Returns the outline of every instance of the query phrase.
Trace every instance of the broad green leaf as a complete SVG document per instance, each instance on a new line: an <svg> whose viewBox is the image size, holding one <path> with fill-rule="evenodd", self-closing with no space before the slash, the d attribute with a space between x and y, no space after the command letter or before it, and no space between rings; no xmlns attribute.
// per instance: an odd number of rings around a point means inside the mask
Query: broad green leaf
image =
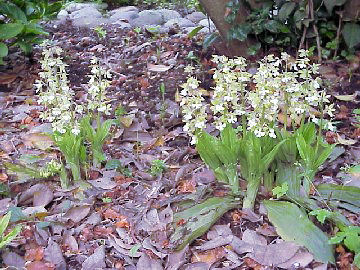
<svg viewBox="0 0 360 270"><path fill-rule="evenodd" d="M274 20L268 20L265 25L265 28L269 31L273 33L278 33L282 32L283 24L278 21Z"/></svg>
<svg viewBox="0 0 360 270"><path fill-rule="evenodd" d="M216 154L213 150L215 146L216 142L214 138L212 136L205 132L199 132L197 136L198 141L196 145L197 150L199 154L202 159L211 169L215 171L217 168L221 167L222 164L220 160Z"/></svg>
<svg viewBox="0 0 360 270"><path fill-rule="evenodd" d="M355 253L354 260L355 261L353 261L355 265L359 268L360 268L360 252L358 251L359 252Z"/></svg>
<svg viewBox="0 0 360 270"><path fill-rule="evenodd" d="M313 254L315 259L324 263L335 263L332 246L328 242L328 236L324 233L309 220L306 214L295 205L289 202L265 200L264 203L268 213L269 220L276 228L277 233L286 241L291 241L306 247Z"/></svg>
<svg viewBox="0 0 360 270"><path fill-rule="evenodd" d="M8 48L6 44L2 42L0 42L0 58L4 57L8 55Z"/></svg>
<svg viewBox="0 0 360 270"><path fill-rule="evenodd" d="M278 16L281 21L284 21L288 19L290 14L292 13L296 5L296 3L294 2L285 2L281 7L279 11Z"/></svg>
<svg viewBox="0 0 360 270"><path fill-rule="evenodd" d="M248 35L251 31L251 27L248 23L244 23L244 24L237 25L237 26L231 29L230 30L228 34L230 39L236 39L241 41L245 41L246 40Z"/></svg>
<svg viewBox="0 0 360 270"><path fill-rule="evenodd" d="M312 155L312 150L310 146L308 146L304 138L300 133L296 138L296 144L301 158L305 163L308 166L310 166L312 161L311 157Z"/></svg>
<svg viewBox="0 0 360 270"><path fill-rule="evenodd" d="M6 14L11 20L18 21L25 23L27 22L27 18L24 12L16 5L12 3L8 3L0 2L0 14Z"/></svg>
<svg viewBox="0 0 360 270"><path fill-rule="evenodd" d="M6 215L1 218L0 223L0 237L3 237L3 235L9 223L11 216L11 211L6 214Z"/></svg>
<svg viewBox="0 0 360 270"><path fill-rule="evenodd" d="M340 6L344 4L348 0L324 0L324 3L327 10L329 14L332 14L333 8L336 6Z"/></svg>
<svg viewBox="0 0 360 270"><path fill-rule="evenodd" d="M335 145L325 145L327 146L322 146L326 148L324 149L323 149L321 153L317 158L317 159L314 163L314 169L318 169L329 157L333 151L335 147Z"/></svg>
<svg viewBox="0 0 360 270"><path fill-rule="evenodd" d="M19 34L23 31L24 27L25 26L21 23L9 23L5 24L0 24L0 40L5 40L16 37Z"/></svg>
<svg viewBox="0 0 360 270"><path fill-rule="evenodd" d="M261 44L262 43L258 42L253 45L249 46L249 48L247 50L247 54L253 56L251 55L256 55L256 54L259 50L261 48Z"/></svg>
<svg viewBox="0 0 360 270"><path fill-rule="evenodd" d="M327 200L336 200L346 202L354 205L358 207L360 207L360 188L352 186L343 186L332 184L322 184L317 186L317 190L321 196Z"/></svg>
<svg viewBox="0 0 360 270"><path fill-rule="evenodd" d="M344 38L345 42L350 49L359 44L360 42L360 25L355 23L346 23L342 31L342 34Z"/></svg>
<svg viewBox="0 0 360 270"><path fill-rule="evenodd" d="M311 215L316 216L317 220L322 224L324 223L326 218L330 217L332 214L332 212L326 209L317 209L315 210L314 210L310 212L309 211L309 215Z"/></svg>
<svg viewBox="0 0 360 270"><path fill-rule="evenodd" d="M170 241L171 245L176 247L177 250L181 250L188 244L208 231L211 226L225 213L229 210L235 208L239 206L239 202L230 197L212 197L203 202L185 210L181 212L174 214L174 221L173 225L175 232L170 236Z"/></svg>
<svg viewBox="0 0 360 270"><path fill-rule="evenodd" d="M25 24L25 29L24 29L26 33L31 33L41 35L41 34L44 35L48 35L49 33L44 30L41 26L35 23L30 23L26 25Z"/></svg>
<svg viewBox="0 0 360 270"><path fill-rule="evenodd" d="M203 43L203 47L205 50L219 38L220 38L219 34L215 33L210 33L212 34L207 35L204 40Z"/></svg>
<svg viewBox="0 0 360 270"><path fill-rule="evenodd" d="M261 171L262 174L268 168L270 164L274 159L280 148L287 140L287 138L279 143L268 153L261 159L260 167Z"/></svg>
<svg viewBox="0 0 360 270"><path fill-rule="evenodd" d="M12 213L11 215L10 222L15 222L23 220L26 220L27 218L27 217L22 211L20 207L17 207L13 206L8 209Z"/></svg>
<svg viewBox="0 0 360 270"><path fill-rule="evenodd" d="M21 232L22 228L22 226L21 225L17 225L14 229L3 238L1 239L0 244L0 249L7 245L8 244Z"/></svg>
<svg viewBox="0 0 360 270"><path fill-rule="evenodd" d="M189 32L187 36L188 36L189 40L190 39L196 36L201 29L205 27L203 26L197 26L199 27L195 27L192 31Z"/></svg>
<svg viewBox="0 0 360 270"><path fill-rule="evenodd" d="M134 256L137 252L139 249L140 248L142 247L142 244L138 243L139 244L136 244L131 248L129 252L130 256Z"/></svg>
<svg viewBox="0 0 360 270"><path fill-rule="evenodd" d="M32 51L32 44L30 44L26 42L23 42L19 41L21 42L16 42L16 46L17 44L20 48L25 54L25 55L29 55Z"/></svg>

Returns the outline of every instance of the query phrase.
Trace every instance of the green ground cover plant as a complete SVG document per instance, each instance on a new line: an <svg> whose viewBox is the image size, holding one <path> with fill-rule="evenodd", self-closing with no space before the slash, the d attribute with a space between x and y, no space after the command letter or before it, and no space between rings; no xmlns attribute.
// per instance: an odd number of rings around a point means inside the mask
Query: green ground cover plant
<svg viewBox="0 0 360 270"><path fill-rule="evenodd" d="M62 6L60 1L49 3L48 0L2 0L0 3L0 15L5 16L5 20L0 21L0 64L3 64L3 57L8 56L8 46L18 46L26 54L30 54L32 50L32 44L40 43L44 40L38 35L48 35L48 34L39 23L41 20L55 16L60 10Z"/></svg>

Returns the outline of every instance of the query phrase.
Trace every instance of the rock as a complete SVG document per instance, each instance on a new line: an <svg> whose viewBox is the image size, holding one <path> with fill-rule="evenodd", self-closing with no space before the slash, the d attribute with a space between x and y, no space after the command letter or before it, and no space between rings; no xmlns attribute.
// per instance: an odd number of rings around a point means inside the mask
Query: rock
<svg viewBox="0 0 360 270"><path fill-rule="evenodd" d="M92 3L79 3L73 2L66 6L65 9L66 11L71 13L76 11L90 7L99 10L103 10L107 8L107 4L105 3L100 4Z"/></svg>
<svg viewBox="0 0 360 270"><path fill-rule="evenodd" d="M86 18L102 18L102 14L95 8L90 6L76 11L71 13L70 15L70 19L75 20L73 19Z"/></svg>
<svg viewBox="0 0 360 270"><path fill-rule="evenodd" d="M131 28L131 24L123 21L121 20L111 23L117 27L117 28L122 29L129 29Z"/></svg>
<svg viewBox="0 0 360 270"><path fill-rule="evenodd" d="M60 20L65 20L69 17L69 13L65 10L60 10L60 11L57 16L57 19Z"/></svg>
<svg viewBox="0 0 360 270"><path fill-rule="evenodd" d="M114 13L109 17L110 21L114 22L120 20L125 20L129 22L139 17L138 13L139 12L135 11L119 12L121 11Z"/></svg>
<svg viewBox="0 0 360 270"><path fill-rule="evenodd" d="M163 23L165 23L170 20L172 19L181 18L181 16L178 12L174 10L164 9L158 9L160 10L156 10L161 14L163 21Z"/></svg>
<svg viewBox="0 0 360 270"><path fill-rule="evenodd" d="M132 26L137 27L139 27L147 25L161 25L163 22L163 18L160 12L159 12L155 10L145 10L138 13L139 17L130 22Z"/></svg>
<svg viewBox="0 0 360 270"><path fill-rule="evenodd" d="M110 11L107 13L111 16L115 14L115 13L119 13L134 12L138 13L139 11L139 9L137 7L133 6L123 6L125 7L121 7Z"/></svg>
<svg viewBox="0 0 360 270"><path fill-rule="evenodd" d="M203 26L207 28L209 28L209 22L210 24L210 29L212 30L216 30L216 26L215 25L211 20L212 19L207 20L209 19L204 19L200 21L199 21L198 25Z"/></svg>
<svg viewBox="0 0 360 270"><path fill-rule="evenodd" d="M193 22L188 19L184 18L174 18L176 19L171 19L164 24L165 27L169 27L169 28L174 26L177 25L182 28L189 27L193 27L196 25Z"/></svg>
<svg viewBox="0 0 360 270"><path fill-rule="evenodd" d="M201 21L202 20L208 18L201 12L194 12L192 13L187 15L185 18L188 19L194 23L197 23Z"/></svg>

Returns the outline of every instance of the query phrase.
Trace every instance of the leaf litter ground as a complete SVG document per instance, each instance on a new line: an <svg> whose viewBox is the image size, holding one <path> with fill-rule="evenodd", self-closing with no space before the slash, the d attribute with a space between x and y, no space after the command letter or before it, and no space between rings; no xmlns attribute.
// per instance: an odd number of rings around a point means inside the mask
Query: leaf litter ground
<svg viewBox="0 0 360 270"><path fill-rule="evenodd" d="M209 59L214 50L203 52L198 42L177 34L175 29L169 36L154 36L150 33L118 30L112 27L105 27L107 34L105 39L99 39L93 30L80 29L67 25L61 25L56 28L49 26L52 39L65 50L64 60L68 65L69 79L79 101L84 97L90 58L95 54L115 74L108 94L114 108L124 107L126 113L118 117L121 125L113 131L113 138L106 143L105 150L109 159L118 160L110 162L100 170L90 169L88 175L92 188L85 191L75 187L68 190L61 190L57 177L47 180L34 180L19 172L16 177L2 168L0 174L3 187L10 186L0 201L1 214L10 208L13 212L13 221L24 224L21 236L2 253L3 265L19 267L26 265L27 269L211 269L261 269L272 265L280 268L305 267L325 270L327 266L314 262L312 254L290 242L280 242L274 228L268 221L262 205L256 204L255 213L239 210L232 210L223 215L213 228L182 251L172 251L169 241L170 227L174 213L182 202L198 201L211 193L216 197L223 197L228 191L216 183L213 174L205 168L182 129L181 116L176 93L186 78L183 68L189 64L201 66L198 76L203 81L204 94L211 95L211 70L213 66ZM53 143L43 132L49 131L49 125L39 122L39 113L42 109L37 103L32 85L39 71L39 51L35 50L33 60L24 62L21 56L14 56L8 67L1 67L0 80L0 150L1 162L18 163L41 166L41 162L55 158L60 154L52 148ZM358 107L358 93L360 82L359 57L350 63L334 62L326 63L320 71L329 84L337 110L335 120L339 122L337 132L326 132L326 139L330 142L340 142L334 157L316 177L316 183L350 184L360 187L360 178L358 173L349 174L340 169L347 164L357 164L359 160L359 131L352 110ZM352 257L343 247L337 246L337 266L342 269L349 269ZM151 161L158 159L166 161L167 170L156 177L150 174ZM359 224L359 215L344 211L345 215L355 224ZM159 90L163 83L165 87L164 101ZM187 58L191 50L197 56L196 60ZM323 226L324 231L331 232L332 228ZM267 193L258 197L268 197Z"/></svg>

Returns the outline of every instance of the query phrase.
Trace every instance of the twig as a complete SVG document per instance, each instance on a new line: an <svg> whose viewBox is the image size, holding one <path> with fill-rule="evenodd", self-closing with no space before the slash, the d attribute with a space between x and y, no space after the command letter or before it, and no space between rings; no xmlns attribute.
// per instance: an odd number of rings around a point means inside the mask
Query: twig
<svg viewBox="0 0 360 270"><path fill-rule="evenodd" d="M342 23L343 12L341 11L339 14L339 21L337 30L336 41L336 47L334 53L334 57L333 55L334 59L337 55L338 50L339 46L339 43L341 31Z"/></svg>
<svg viewBox="0 0 360 270"><path fill-rule="evenodd" d="M321 63L322 61L321 49L320 38L318 30L314 19L314 11L313 0L309 0L310 17L313 21L313 29L316 36L317 49L318 53L318 62Z"/></svg>

